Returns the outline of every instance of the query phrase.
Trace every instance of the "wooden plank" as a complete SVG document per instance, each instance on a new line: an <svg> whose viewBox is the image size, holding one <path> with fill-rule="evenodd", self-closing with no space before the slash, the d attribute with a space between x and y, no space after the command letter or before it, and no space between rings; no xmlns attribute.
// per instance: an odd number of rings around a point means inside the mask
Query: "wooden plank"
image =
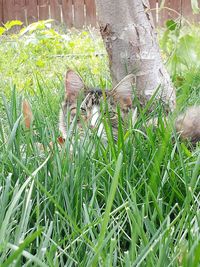
<svg viewBox="0 0 200 267"><path fill-rule="evenodd" d="M181 13L181 4L182 0L178 0L174 1L171 0L170 3L169 18L171 19L175 19L179 17L180 17Z"/></svg>
<svg viewBox="0 0 200 267"><path fill-rule="evenodd" d="M5 23L10 20L12 19L12 11L11 13L12 0L3 0L3 9L4 23Z"/></svg>
<svg viewBox="0 0 200 267"><path fill-rule="evenodd" d="M200 20L200 14L193 14L192 6L191 5L191 1L186 0L182 0L182 4L181 11L183 17L191 22L199 22Z"/></svg>
<svg viewBox="0 0 200 267"><path fill-rule="evenodd" d="M24 0L14 0L14 5L23 7L26 6L26 1Z"/></svg>
<svg viewBox="0 0 200 267"><path fill-rule="evenodd" d="M160 4L161 0L159 3L159 14L158 25L161 26L165 26L166 21L170 18L170 10L171 6L170 4L170 0L165 0L165 3L163 8L161 10L160 8Z"/></svg>
<svg viewBox="0 0 200 267"><path fill-rule="evenodd" d="M26 1L24 0L3 0L3 19L5 24L8 21L15 20L19 20L23 22L24 24L26 21Z"/></svg>
<svg viewBox="0 0 200 267"><path fill-rule="evenodd" d="M57 22L61 22L61 12L60 5L58 1L59 0L50 0L50 8L51 18L56 20Z"/></svg>
<svg viewBox="0 0 200 267"><path fill-rule="evenodd" d="M73 25L73 20L72 5L73 5L72 0L63 0L62 3L62 8L63 20L67 27L67 28L71 28Z"/></svg>
<svg viewBox="0 0 200 267"><path fill-rule="evenodd" d="M2 22L3 24L3 0L0 0L0 27Z"/></svg>
<svg viewBox="0 0 200 267"><path fill-rule="evenodd" d="M14 15L14 18L23 22L24 24L26 21L26 15L25 11L26 7L26 3L25 0L14 0L14 5L13 7L14 11L13 9L14 13L13 11Z"/></svg>
<svg viewBox="0 0 200 267"><path fill-rule="evenodd" d="M89 25L94 26L95 28L96 24L96 8L95 1L93 0L85 0L86 16L86 24Z"/></svg>
<svg viewBox="0 0 200 267"><path fill-rule="evenodd" d="M74 5L74 27L78 28L82 28L85 24L84 7L84 0L75 0L73 1Z"/></svg>
<svg viewBox="0 0 200 267"><path fill-rule="evenodd" d="M15 0L3 0L4 16L4 22L6 23L8 21L17 19L16 18L16 8L14 4L15 4L14 1Z"/></svg>
<svg viewBox="0 0 200 267"><path fill-rule="evenodd" d="M11 20L19 20L23 22L23 24L26 20L26 14L25 10L26 6L25 0L3 0L3 7L4 23Z"/></svg>
<svg viewBox="0 0 200 267"><path fill-rule="evenodd" d="M38 21L38 13L37 4L37 0L26 0L26 4L27 4L26 8L27 12L27 23L30 24L36 21Z"/></svg>
<svg viewBox="0 0 200 267"><path fill-rule="evenodd" d="M150 7L152 16L154 21L155 26L156 26L158 22L157 19L157 11L158 13L156 2L157 4L157 0L149 0Z"/></svg>
<svg viewBox="0 0 200 267"><path fill-rule="evenodd" d="M49 9L49 0L38 0L38 8L39 16L39 20L45 20L50 18Z"/></svg>
<svg viewBox="0 0 200 267"><path fill-rule="evenodd" d="M40 19L46 19L50 18L49 8L50 9L52 18L60 22L62 18L68 28L74 26L77 28L82 28L84 24L89 25L96 26L96 13L95 0L0 0L0 21L7 22L5 21L16 19L26 22L31 23ZM194 15L192 11L191 4L191 0L165 0L165 8L158 12L158 17L156 11L157 4L158 2L158 8L162 0L149 0L150 6L154 20L156 23L156 25L163 26L168 19L175 19L182 13L183 17L187 19L191 22L200 22L200 15ZM156 21L157 16L160 20ZM61 9L62 11L62 17L61 14Z"/></svg>
<svg viewBox="0 0 200 267"><path fill-rule="evenodd" d="M191 16L192 14L192 10L191 3L187 1L183 0L182 0L181 13L183 17L187 18Z"/></svg>

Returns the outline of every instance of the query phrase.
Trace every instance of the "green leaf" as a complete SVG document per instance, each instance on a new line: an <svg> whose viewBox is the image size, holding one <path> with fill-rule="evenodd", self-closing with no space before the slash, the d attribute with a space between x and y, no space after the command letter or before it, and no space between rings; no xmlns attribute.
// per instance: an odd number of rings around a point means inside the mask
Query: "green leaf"
<svg viewBox="0 0 200 267"><path fill-rule="evenodd" d="M40 67L44 67L45 66L45 62L41 60L37 60L36 65L36 66Z"/></svg>
<svg viewBox="0 0 200 267"><path fill-rule="evenodd" d="M8 266L20 256L25 248L31 243L39 236L40 236L42 231L41 229L37 231L32 234L27 236L27 237L21 245L20 243L20 245L8 258L2 265L2 267L4 267ZM46 266L43 264L41 264L41 266Z"/></svg>
<svg viewBox="0 0 200 267"><path fill-rule="evenodd" d="M25 28L24 28L19 32L19 36L21 36L27 33L32 33L38 30L45 30L47 28L49 29L51 27L51 23L55 20L49 19L47 20L43 20L35 22L29 25Z"/></svg>
<svg viewBox="0 0 200 267"><path fill-rule="evenodd" d="M4 25L7 30L11 29L13 26L21 26L23 23L21 21L17 20L11 20L13 21L9 21Z"/></svg>
<svg viewBox="0 0 200 267"><path fill-rule="evenodd" d="M166 21L166 26L170 31L174 31L176 29L177 23L173 20L171 19Z"/></svg>
<svg viewBox="0 0 200 267"><path fill-rule="evenodd" d="M92 258L90 267L91 266L96 266L96 263L98 259L98 257L103 245L103 243L107 229L108 223L110 218L110 214L114 199L118 184L118 181L120 176L123 160L123 155L124 154L120 153L117 160L116 165L115 171L111 185L111 187L109 195L107 200L107 204L105 210L105 211L102 222L101 229L101 230L98 241L94 249L95 250L95 254L94 258Z"/></svg>
<svg viewBox="0 0 200 267"><path fill-rule="evenodd" d="M10 149L12 145L15 140L16 135L19 124L22 117L22 116L21 114L14 124L13 128L10 135L8 139L7 146L8 150Z"/></svg>
<svg viewBox="0 0 200 267"><path fill-rule="evenodd" d="M2 35L6 30L4 27L0 27L0 35Z"/></svg>

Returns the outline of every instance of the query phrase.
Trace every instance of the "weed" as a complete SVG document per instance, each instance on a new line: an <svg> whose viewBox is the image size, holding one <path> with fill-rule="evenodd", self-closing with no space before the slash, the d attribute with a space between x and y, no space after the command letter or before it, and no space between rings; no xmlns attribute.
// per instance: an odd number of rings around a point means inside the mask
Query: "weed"
<svg viewBox="0 0 200 267"><path fill-rule="evenodd" d="M149 115L143 110L131 131L124 133L121 128L118 143L113 142L112 135L108 134L108 145L103 144L95 132L81 140L75 132L73 145L70 134L61 152L57 142L58 133L57 118L63 92L62 74L67 67L76 67L90 85L106 86L109 81L105 55L96 57L95 53L104 53L100 39L93 33L83 32L72 32L65 35L56 32L43 24L20 36L4 36L0 49L0 62L1 74L0 85L2 94L1 107L0 136L0 266L7 266L198 266L200 260L199 255L200 240L199 229L199 169L200 164L199 147L189 149L186 143L180 143L178 138L171 129L162 126L163 113L159 113L159 127L155 130L150 128L145 130L140 127ZM34 123L30 130L24 129L21 107L24 93L33 107ZM182 73L183 81L179 90L180 103L185 103L185 96L191 95L186 89L192 74ZM37 141L45 146L43 152L36 146ZM198 81L191 88L198 92ZM53 141L53 151L49 146L49 141ZM192 91L193 102L197 96ZM90 53L90 57L80 56ZM90 38L94 35L96 40ZM73 151L69 152L72 145Z"/></svg>

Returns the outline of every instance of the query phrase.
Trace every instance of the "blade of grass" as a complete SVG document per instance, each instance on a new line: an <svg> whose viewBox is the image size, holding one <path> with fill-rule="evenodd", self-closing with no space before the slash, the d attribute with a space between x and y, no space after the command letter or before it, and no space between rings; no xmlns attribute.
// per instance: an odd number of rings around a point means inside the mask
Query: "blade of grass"
<svg viewBox="0 0 200 267"><path fill-rule="evenodd" d="M114 199L117 187L123 160L123 155L120 153L117 160L116 165L116 167L112 182L109 195L108 197L107 204L105 209L105 213L102 221L101 230L97 243L94 249L95 253L94 257L90 261L88 266L96 266L96 264L98 260L99 254L102 248L102 246L105 236L107 230L107 226L109 221L110 215L110 213Z"/></svg>
<svg viewBox="0 0 200 267"><path fill-rule="evenodd" d="M8 258L1 266L4 267L6 267L13 263L17 258L23 254L24 249L31 243L36 239L36 237L40 236L42 231L43 230L39 230L28 236L26 238L19 246ZM40 260L35 257L34 258L38 265L41 266L46 266L45 264L40 261Z"/></svg>

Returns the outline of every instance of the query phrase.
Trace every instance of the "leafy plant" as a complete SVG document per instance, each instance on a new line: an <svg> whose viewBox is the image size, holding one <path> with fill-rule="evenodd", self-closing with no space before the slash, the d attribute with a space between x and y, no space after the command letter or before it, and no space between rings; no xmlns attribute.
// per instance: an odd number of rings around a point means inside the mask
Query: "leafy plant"
<svg viewBox="0 0 200 267"><path fill-rule="evenodd" d="M198 69L200 66L199 61L200 63L200 56L199 41L200 37L198 27L194 26L181 26L173 20L166 21L167 28L163 33L160 40L161 48L167 63L168 68L170 72L174 77L178 75L182 75L191 69Z"/></svg>
<svg viewBox="0 0 200 267"><path fill-rule="evenodd" d="M137 120L129 131L124 133L119 126L119 141L115 143L109 130L109 124L105 122L108 140L107 146L98 137L94 131L88 132L81 141L76 130L72 142L72 134L70 130L64 146L60 149L57 140L59 134L57 125L59 110L63 92L63 74L67 68L77 69L89 85L94 86L109 87L110 81L108 73L107 60L101 39L95 31L57 31L49 21L33 24L18 33L1 37L0 56L0 86L1 90L0 149L0 266L7 266L139 266L198 266L200 261L199 250L200 239L199 230L199 178L200 165L199 146L193 147L186 143L182 143L170 127L164 127L162 110L158 108L159 125L157 129L146 128L143 126L150 115L144 110L140 112ZM195 103L200 99L199 92L200 71L190 58L194 52L199 58L198 46L192 53L193 45L189 42L199 36L198 27L180 29L176 23L169 21L161 40L164 58L168 60L171 73L177 85L178 103L182 109L187 104ZM25 95L31 104L34 120L31 129L25 129L22 113L22 99ZM181 58L181 48L185 52ZM72 126L76 129L76 120Z"/></svg>
<svg viewBox="0 0 200 267"><path fill-rule="evenodd" d="M200 165L199 148L189 151L185 145L180 143L175 134L173 142L171 130L160 125L157 130L147 129L144 134L141 130L141 124L148 114L142 114L132 130L128 135L119 129L121 137L117 144L113 143L112 137L109 133L106 147L94 132L86 134L81 141L77 132L73 133L73 141L70 130L64 147L60 150L56 141L59 134L57 127L57 112L53 111L54 106L58 112L58 100L55 106L55 98L49 95L44 83L35 97L30 96L34 117L34 125L30 130L24 129L21 113L21 96L13 89L10 99L4 98L4 108L6 115L0 125L1 152L0 157L0 206L0 237L3 241L0 245L0 264L5 267L9 264L45 266L131 266L156 266L161 264L165 266L194 266L199 260L199 189L199 169ZM42 143L44 147L43 151L37 146L37 142ZM53 140L53 149L48 145ZM164 116L160 112L159 121Z"/></svg>
<svg viewBox="0 0 200 267"><path fill-rule="evenodd" d="M87 78L92 77L93 81L93 84L101 84L104 86L109 83L110 78L109 77L106 53L105 52L102 41L96 31L91 32L85 31L79 32L75 30L69 32L63 31L61 27L59 33L52 25L52 20L47 21L40 21L32 24L22 29L19 33L3 36L1 40L0 53L0 66L1 70L0 77L0 85L5 94L9 95L10 82L16 85L16 89L23 92L27 91L33 94L38 89L37 84L41 76L46 77L47 83L49 83L48 89L53 91L62 80L63 74L67 68L77 69L80 72L87 82Z"/></svg>
<svg viewBox="0 0 200 267"><path fill-rule="evenodd" d="M5 33L7 32L12 28L16 26L21 26L23 23L21 21L17 20L12 20L14 21L9 21L4 24L3 27L0 27L0 36Z"/></svg>

